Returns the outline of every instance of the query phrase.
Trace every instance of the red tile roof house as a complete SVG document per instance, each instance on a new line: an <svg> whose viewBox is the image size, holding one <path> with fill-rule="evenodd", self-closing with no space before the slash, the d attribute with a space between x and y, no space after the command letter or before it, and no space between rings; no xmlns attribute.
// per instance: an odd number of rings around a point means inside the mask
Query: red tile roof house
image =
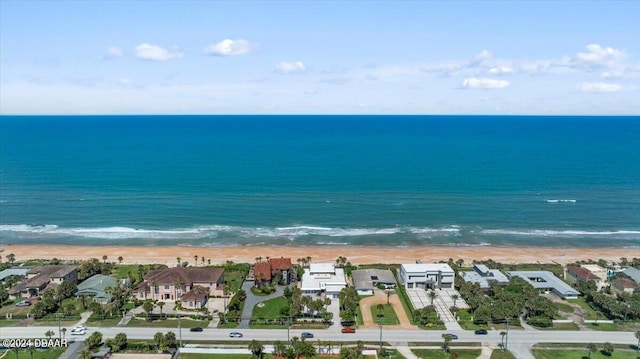
<svg viewBox="0 0 640 359"><path fill-rule="evenodd" d="M40 296L46 289L56 289L62 283L66 281L77 283L77 277L78 271L76 266L66 265L48 265L34 268L28 271L24 280L17 284L8 291L10 298L15 299L20 297L25 298L31 298Z"/></svg>
<svg viewBox="0 0 640 359"><path fill-rule="evenodd" d="M210 296L223 296L223 270L218 268L195 268L175 267L167 269L149 271L144 277L144 281L134 289L134 294L137 299L144 300L148 299L166 302L172 302L181 301L182 307L190 309L198 309L203 307ZM199 286L205 290L198 289Z"/></svg>
<svg viewBox="0 0 640 359"><path fill-rule="evenodd" d="M281 272L286 284L290 283L289 282L289 278L290 270L292 265L291 258L286 258L283 257L279 258L271 258L267 261L263 262L257 262L254 266L254 272L255 284L258 286L262 285L269 284L276 274Z"/></svg>
<svg viewBox="0 0 640 359"><path fill-rule="evenodd" d="M640 285L629 279L623 278L619 279L617 279L612 282L612 288L617 291L620 292L632 293L640 287Z"/></svg>
<svg viewBox="0 0 640 359"><path fill-rule="evenodd" d="M565 279L570 282L574 283L579 280L588 281L594 281L599 289L603 284L601 278L600 278L592 273L588 269L580 267L574 266L566 266L566 275Z"/></svg>

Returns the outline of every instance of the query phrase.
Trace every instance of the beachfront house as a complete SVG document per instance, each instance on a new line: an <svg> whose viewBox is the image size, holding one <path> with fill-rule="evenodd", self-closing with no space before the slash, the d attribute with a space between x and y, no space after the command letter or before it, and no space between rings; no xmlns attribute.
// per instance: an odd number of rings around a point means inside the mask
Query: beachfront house
<svg viewBox="0 0 640 359"><path fill-rule="evenodd" d="M399 273L399 279L404 286L408 289L416 288L429 289L448 289L453 288L455 271L447 264L441 263L414 263L412 264L402 264Z"/></svg>
<svg viewBox="0 0 640 359"><path fill-rule="evenodd" d="M640 284L640 270L637 269L633 267L627 267L629 268L625 268L622 272L625 276L634 281Z"/></svg>
<svg viewBox="0 0 640 359"><path fill-rule="evenodd" d="M26 273L32 268L26 267L13 267L0 271L0 284L4 284L7 279L8 278L13 276L20 277L24 277L28 274Z"/></svg>
<svg viewBox="0 0 640 359"><path fill-rule="evenodd" d="M392 272L387 269L375 269L371 269L355 270L351 271L354 287L359 295L373 295L375 287L396 288L396 281Z"/></svg>
<svg viewBox="0 0 640 359"><path fill-rule="evenodd" d="M620 278L612 281L611 285L612 289L619 293L626 293L631 294L640 287L637 283L629 279L625 278Z"/></svg>
<svg viewBox="0 0 640 359"><path fill-rule="evenodd" d="M308 268L305 268L300 287L303 294L310 295L317 295L338 298L338 295L343 288L346 288L347 284L345 273L343 268L336 268L334 264L330 263L319 263L315 264L310 264Z"/></svg>
<svg viewBox="0 0 640 359"><path fill-rule="evenodd" d="M108 293L110 288L114 288L119 284L119 280L117 278L100 274L97 274L81 282L77 287L75 294L76 297L86 296L91 297L93 301L102 304L108 304L112 299L112 295Z"/></svg>
<svg viewBox="0 0 640 359"><path fill-rule="evenodd" d="M489 269L486 265L480 264L475 264L472 271L464 272L462 274L463 279L467 282L474 283L478 283L483 291L489 291L492 281L499 285L504 286L509 283L509 279L500 271L496 269Z"/></svg>
<svg viewBox="0 0 640 359"><path fill-rule="evenodd" d="M144 281L135 288L133 292L136 298L140 300L144 300L148 299L166 302L172 302L181 301L183 308L190 308L190 301L195 308L200 308L203 304L196 306L196 302L205 303L210 296L223 296L223 270L218 268L203 268L173 267L173 268L154 270L148 272L144 277ZM198 289L199 286L204 289ZM186 301L182 299L185 297Z"/></svg>
<svg viewBox="0 0 640 359"><path fill-rule="evenodd" d="M604 285L604 281L599 277L592 273L589 269L581 267L575 266L567 266L565 273L565 280L570 283L575 283L578 281L593 281L596 285L599 290Z"/></svg>
<svg viewBox="0 0 640 359"><path fill-rule="evenodd" d="M253 273L256 286L267 285L271 283L273 279L277 277L281 274L284 285L289 284L292 264L291 262L291 258L286 258L282 257L280 258L270 258L266 261L260 261L254 264L254 268Z"/></svg>
<svg viewBox="0 0 640 359"><path fill-rule="evenodd" d="M564 299L576 299L581 294L579 292L563 281L555 276L552 272L546 271L511 271L507 273L508 277L520 277L533 286L533 287L541 292L552 292Z"/></svg>
<svg viewBox="0 0 640 359"><path fill-rule="evenodd" d="M14 286L8 292L11 299L24 298L32 298L40 296L46 290L51 289L55 289L64 282L70 282L76 285L78 271L76 266L66 265L48 265L33 268L27 271L25 279Z"/></svg>

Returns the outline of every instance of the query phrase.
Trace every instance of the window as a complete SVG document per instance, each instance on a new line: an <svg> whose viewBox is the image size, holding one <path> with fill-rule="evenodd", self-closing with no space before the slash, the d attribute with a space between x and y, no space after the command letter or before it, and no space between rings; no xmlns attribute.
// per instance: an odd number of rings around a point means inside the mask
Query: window
<svg viewBox="0 0 640 359"><path fill-rule="evenodd" d="M164 285L164 289L167 290L169 289L169 285Z"/></svg>

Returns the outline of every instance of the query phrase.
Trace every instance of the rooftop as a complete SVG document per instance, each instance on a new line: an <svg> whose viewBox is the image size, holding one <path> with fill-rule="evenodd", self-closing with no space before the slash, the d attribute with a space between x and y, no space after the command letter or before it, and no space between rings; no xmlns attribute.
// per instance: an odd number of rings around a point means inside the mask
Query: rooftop
<svg viewBox="0 0 640 359"><path fill-rule="evenodd" d="M270 281L271 279L271 267L269 262L258 262L254 264L254 277L256 282L259 283L263 281Z"/></svg>
<svg viewBox="0 0 640 359"><path fill-rule="evenodd" d="M567 272L574 274L577 277L583 280L599 280L600 278L592 273L588 269L580 267L574 266L567 266Z"/></svg>
<svg viewBox="0 0 640 359"><path fill-rule="evenodd" d="M529 283L536 289L552 290L557 294L563 297L580 295L580 292L579 292L557 277L552 272L546 271L511 271L507 273L509 277L516 276L522 278Z"/></svg>
<svg viewBox="0 0 640 359"><path fill-rule="evenodd" d="M78 293L86 292L90 292L97 293L105 292L107 288L112 287L116 287L118 283L118 279L113 277L99 274L97 274L85 280L77 286Z"/></svg>
<svg viewBox="0 0 640 359"><path fill-rule="evenodd" d="M503 284L509 283L509 279L500 271L496 269L490 269L483 265L474 265L474 271L463 272L463 278L466 282L477 283L479 284L481 288L485 289L490 287L490 281L494 281ZM483 266L479 268L478 266Z"/></svg>
<svg viewBox="0 0 640 359"><path fill-rule="evenodd" d="M408 264L403 264L401 265L405 272L419 273L430 272L447 272L454 273L453 269L446 263L412 263Z"/></svg>
<svg viewBox="0 0 640 359"><path fill-rule="evenodd" d="M633 280L637 283L640 283L640 270L637 269L633 267L629 267L623 270L623 272L624 274Z"/></svg>
<svg viewBox="0 0 640 359"><path fill-rule="evenodd" d="M328 273L330 274L335 272L335 265L332 263L316 263L314 264L310 264L309 269L311 273Z"/></svg>
<svg viewBox="0 0 640 359"><path fill-rule="evenodd" d="M353 280L354 286L356 290L360 290L373 289L376 284L396 284L395 278L393 274L390 270L386 269L365 269L363 270L353 270L351 273Z"/></svg>
<svg viewBox="0 0 640 359"><path fill-rule="evenodd" d="M299 288L303 291L308 290L324 290L328 286L347 286L344 270L343 268L335 268L335 274L325 273L319 276L315 275L310 272L310 268L306 268L302 277L301 288Z"/></svg>
<svg viewBox="0 0 640 359"><path fill-rule="evenodd" d="M279 258L270 258L269 261L272 271L279 271L292 269L291 268L292 265L291 258L287 258L281 257Z"/></svg>
<svg viewBox="0 0 640 359"><path fill-rule="evenodd" d="M636 289L640 287L637 283L629 279L624 278L620 278L615 280L611 283L616 287L619 288L625 288Z"/></svg>
<svg viewBox="0 0 640 359"><path fill-rule="evenodd" d="M223 269L217 268L196 268L174 267L173 268L154 270L149 271L144 278L146 282L154 282L158 285L174 285L179 282L185 285L190 285L194 283L216 283L223 274Z"/></svg>
<svg viewBox="0 0 640 359"><path fill-rule="evenodd" d="M0 272L0 281L3 281L5 278L16 275L19 276L25 276L30 269L31 268L16 267L12 267L14 268L9 268L4 270Z"/></svg>

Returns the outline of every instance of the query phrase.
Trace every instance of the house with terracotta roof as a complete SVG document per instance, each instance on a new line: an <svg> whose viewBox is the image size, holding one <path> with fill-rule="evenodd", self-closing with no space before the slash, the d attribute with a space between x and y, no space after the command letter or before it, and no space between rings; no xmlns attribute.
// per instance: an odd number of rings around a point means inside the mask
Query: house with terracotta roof
<svg viewBox="0 0 640 359"><path fill-rule="evenodd" d="M566 269L565 279L571 283L575 283L580 280L585 281L593 281L596 285L599 290L603 285L604 287L604 283L600 277L592 273L589 269L581 267L575 266L567 266Z"/></svg>
<svg viewBox="0 0 640 359"><path fill-rule="evenodd" d="M616 291L620 293L627 293L631 294L632 293L640 287L640 285L633 281L629 279L625 278L620 278L613 281L612 282L611 287Z"/></svg>
<svg viewBox="0 0 640 359"><path fill-rule="evenodd" d="M276 277L278 273L282 273L282 277L285 284L289 283L292 264L290 258L279 257L281 258L271 258L266 261L261 261L254 264L254 269L253 273L256 286L271 284L272 279Z"/></svg>
<svg viewBox="0 0 640 359"><path fill-rule="evenodd" d="M66 265L48 265L33 268L26 272L26 278L8 291L10 298L15 299L20 297L25 298L31 298L40 296L46 289L55 289L64 282L71 282L76 284L78 271L76 266Z"/></svg>
<svg viewBox="0 0 640 359"><path fill-rule="evenodd" d="M203 304L196 306L196 302L205 303L210 296L223 296L223 270L218 268L198 268L174 267L172 268L149 271L144 277L144 281L135 288L133 292L136 298L140 300L144 300L148 299L166 302L172 302L181 301L184 308L190 308L189 302L192 302L193 308L200 308ZM186 295L186 302L182 299ZM197 286L203 288L198 290Z"/></svg>

